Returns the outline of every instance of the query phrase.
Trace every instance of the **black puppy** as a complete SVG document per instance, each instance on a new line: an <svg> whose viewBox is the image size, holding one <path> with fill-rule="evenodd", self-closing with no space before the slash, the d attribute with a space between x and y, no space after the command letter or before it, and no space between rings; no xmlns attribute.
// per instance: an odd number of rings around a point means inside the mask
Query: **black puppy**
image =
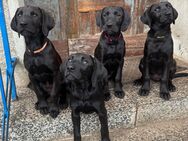
<svg viewBox="0 0 188 141"><path fill-rule="evenodd" d="M109 80L114 82L114 84L115 96L119 98L123 98L125 94L122 88L122 71L124 63L125 49L125 42L122 34L121 31L126 31L127 28L130 23L130 17L128 13L123 8L119 7L106 7L99 12L96 18L97 25L103 30L100 40L95 50L94 56L101 62L103 63L108 72L108 78Z"/></svg>
<svg viewBox="0 0 188 141"><path fill-rule="evenodd" d="M47 100L51 92L52 86L54 79L57 74L60 65L62 61L61 60L60 56L59 56L50 40L47 37L49 32L54 26L54 19L48 14L43 10L38 7L28 6L24 6L26 7L22 7L18 8L12 20L11 24L11 28L15 31L24 36L26 45L26 48L24 56L24 64L26 69L27 69L30 81L29 87L30 86L34 90L37 96L38 101L35 105L35 108L40 111L41 114L47 114L48 112L48 104Z"/></svg>
<svg viewBox="0 0 188 141"><path fill-rule="evenodd" d="M144 56L141 60L140 63L139 68L142 74L142 77L134 82L137 85L142 85L142 86L139 92L139 95L143 96L147 96L149 94L150 86L150 80L159 81L160 81L160 97L166 100L170 100L170 95L169 91L175 91L176 87L172 84L172 80L175 74L176 70L176 62L173 58L173 41L171 35L171 29L170 27L171 23L175 23L176 18L178 17L178 13L177 12L172 6L169 2L162 2L158 4L153 4L152 6L147 9L141 17L141 21L145 24L147 24L150 28L147 37L144 50Z"/></svg>
<svg viewBox="0 0 188 141"><path fill-rule="evenodd" d="M92 56L80 53L78 53L70 56L60 67L60 75L59 80L65 80L62 82L66 83L67 93L68 100L72 111L72 119L74 131L74 139L75 141L79 141L81 140L80 129L80 112L87 113L95 112L98 114L101 125L101 135L102 141L109 141L109 135L107 117L107 112L105 106L104 100L108 100L109 98L108 84L107 71L103 65L95 58L92 57ZM58 85L54 85L55 87L52 92L52 99L53 101L53 96L56 97L56 92L58 89L60 82L56 81ZM56 109L54 107L54 114Z"/></svg>

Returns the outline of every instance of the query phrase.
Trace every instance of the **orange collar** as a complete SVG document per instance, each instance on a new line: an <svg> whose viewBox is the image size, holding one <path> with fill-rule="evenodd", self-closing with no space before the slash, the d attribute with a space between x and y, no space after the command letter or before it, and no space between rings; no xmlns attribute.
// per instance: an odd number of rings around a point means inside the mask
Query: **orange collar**
<svg viewBox="0 0 188 141"><path fill-rule="evenodd" d="M42 46L43 47L34 51L33 50L33 54L36 54L42 52L46 47L48 42L46 41L44 45ZM31 54L31 50L28 49L28 50Z"/></svg>

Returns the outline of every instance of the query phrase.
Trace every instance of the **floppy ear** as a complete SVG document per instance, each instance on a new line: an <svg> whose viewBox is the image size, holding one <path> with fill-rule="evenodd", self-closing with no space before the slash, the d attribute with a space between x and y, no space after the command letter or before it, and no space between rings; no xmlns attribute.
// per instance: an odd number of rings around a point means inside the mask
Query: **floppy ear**
<svg viewBox="0 0 188 141"><path fill-rule="evenodd" d="M98 27L100 27L101 30L103 26L102 19L102 14L104 7L103 9L97 12L96 19L96 23Z"/></svg>
<svg viewBox="0 0 188 141"><path fill-rule="evenodd" d="M121 8L123 12L123 20L121 26L121 31L126 31L131 21L130 15L129 14L125 9L121 7Z"/></svg>
<svg viewBox="0 0 188 141"><path fill-rule="evenodd" d="M142 22L150 27L151 27L151 23L152 23L150 15L151 7L153 6L150 6L144 13L141 17L140 19Z"/></svg>
<svg viewBox="0 0 188 141"><path fill-rule="evenodd" d="M91 55L91 57L93 61L94 66L93 67L93 72L91 80L92 82L92 87L94 88L98 85L99 85L103 86L104 84L102 83L107 81L107 71L103 65L103 64L99 62L95 57L94 59ZM99 83L101 84L98 84Z"/></svg>
<svg viewBox="0 0 188 141"><path fill-rule="evenodd" d="M68 59L67 59L65 60L61 63L61 64L59 68L60 73L63 74L64 74L66 65Z"/></svg>
<svg viewBox="0 0 188 141"><path fill-rule="evenodd" d="M44 36L48 36L49 31L55 26L55 23L53 18L47 13L42 9L41 8L42 18L42 31L44 35Z"/></svg>
<svg viewBox="0 0 188 141"><path fill-rule="evenodd" d="M178 15L178 13L175 8L172 8L173 14L173 24L175 24L175 20L177 19Z"/></svg>
<svg viewBox="0 0 188 141"><path fill-rule="evenodd" d="M18 32L17 27L17 20L16 16L19 9L20 9L19 7L16 11L14 16L11 22L11 29L17 32Z"/></svg>

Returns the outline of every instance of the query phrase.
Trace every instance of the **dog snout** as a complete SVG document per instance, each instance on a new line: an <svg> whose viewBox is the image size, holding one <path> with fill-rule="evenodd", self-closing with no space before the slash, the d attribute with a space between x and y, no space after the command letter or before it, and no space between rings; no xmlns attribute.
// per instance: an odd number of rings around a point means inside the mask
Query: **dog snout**
<svg viewBox="0 0 188 141"><path fill-rule="evenodd" d="M26 23L28 22L22 21L21 20L20 25L24 27L25 26L29 23Z"/></svg>
<svg viewBox="0 0 188 141"><path fill-rule="evenodd" d="M111 28L113 24L111 22L106 24L108 28Z"/></svg>
<svg viewBox="0 0 188 141"><path fill-rule="evenodd" d="M76 68L72 65L68 65L67 68L68 71L72 71Z"/></svg>
<svg viewBox="0 0 188 141"><path fill-rule="evenodd" d="M164 14L167 16L171 16L171 12L168 12L168 11Z"/></svg>

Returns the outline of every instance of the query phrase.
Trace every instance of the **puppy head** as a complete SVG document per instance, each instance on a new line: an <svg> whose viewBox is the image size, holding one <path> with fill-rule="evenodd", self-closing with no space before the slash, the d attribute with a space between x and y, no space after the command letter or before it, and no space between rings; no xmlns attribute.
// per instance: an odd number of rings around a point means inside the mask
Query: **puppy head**
<svg viewBox="0 0 188 141"><path fill-rule="evenodd" d="M105 31L110 35L112 35L120 32L121 31L126 31L131 21L130 17L128 13L124 8L120 7L112 6L114 7L106 7L99 11L96 17L96 21L97 25L98 26L104 31Z"/></svg>
<svg viewBox="0 0 188 141"><path fill-rule="evenodd" d="M141 17L141 21L145 24L146 24L150 27L153 25L151 24L159 23L163 25L168 25L172 23L176 24L175 23L176 18L177 20L178 14L176 10L175 10L169 2L161 2L158 4L154 4L149 7L144 13Z"/></svg>
<svg viewBox="0 0 188 141"><path fill-rule="evenodd" d="M15 31L24 36L35 36L39 34L39 33L43 33L44 36L48 36L49 31L54 27L55 23L54 24L54 19L42 9L38 7L30 6L24 6L26 7L22 7L18 8L11 22L11 28Z"/></svg>
<svg viewBox="0 0 188 141"><path fill-rule="evenodd" d="M101 63L95 58L89 55L81 53L75 53L77 54L70 55L68 59L60 66L60 71L61 73L64 77L65 82L69 83L74 82L81 82L86 81L91 83L91 87L97 87L100 81L101 87L105 81L106 83L107 81L107 71Z"/></svg>
<svg viewBox="0 0 188 141"><path fill-rule="evenodd" d="M93 61L89 55L84 54L80 53L75 53L77 54L70 55L66 62L65 61L64 68L61 68L61 73L64 69L64 77L66 82L79 81L77 82L85 80L86 81L90 78L91 78L93 70Z"/></svg>

